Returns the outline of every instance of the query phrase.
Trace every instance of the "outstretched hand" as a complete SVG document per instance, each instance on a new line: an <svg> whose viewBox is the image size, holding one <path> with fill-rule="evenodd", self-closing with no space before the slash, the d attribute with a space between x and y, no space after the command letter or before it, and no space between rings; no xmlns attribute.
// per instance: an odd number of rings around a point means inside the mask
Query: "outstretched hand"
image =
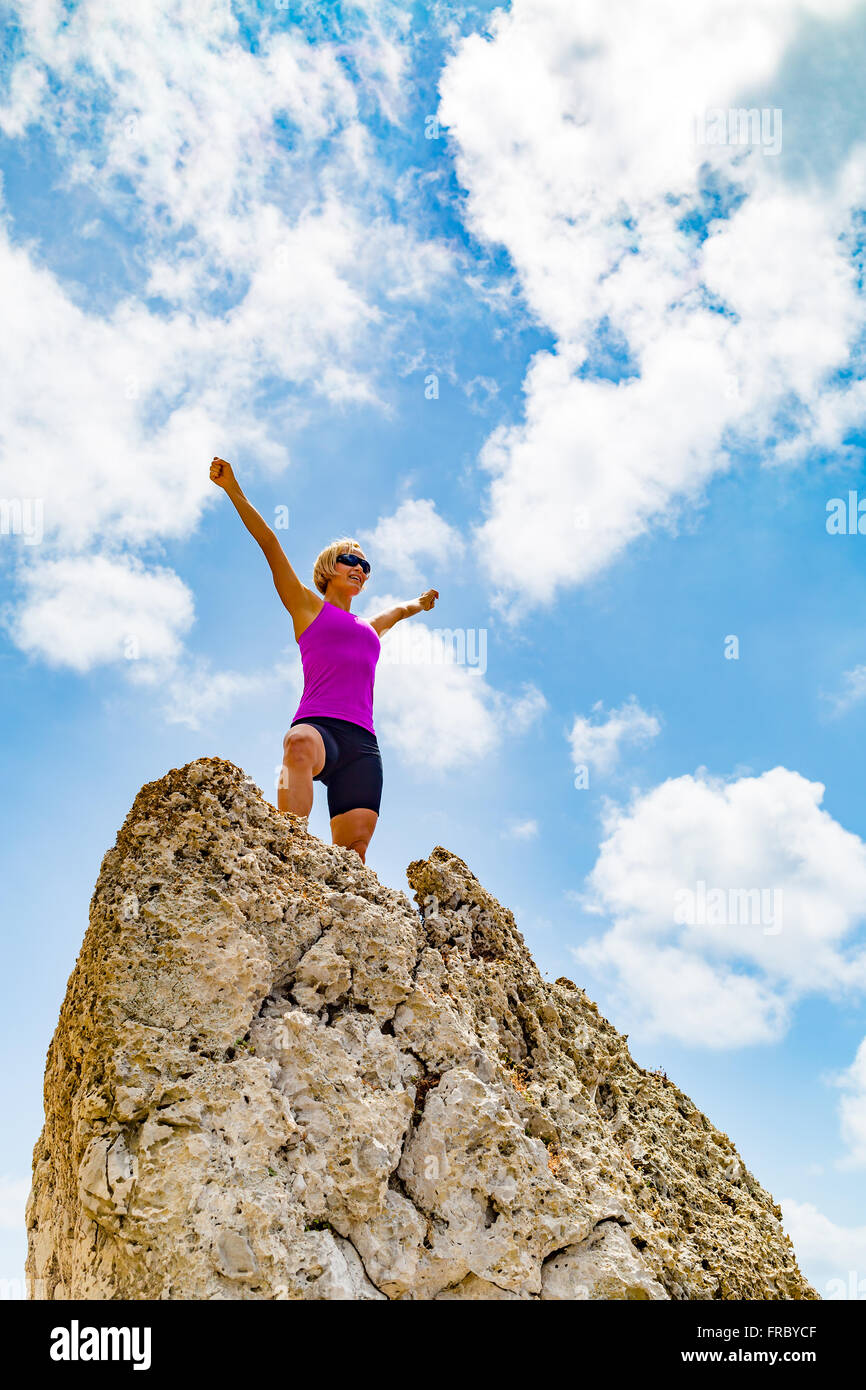
<svg viewBox="0 0 866 1390"><path fill-rule="evenodd" d="M223 489L236 485L236 479L231 466L227 461L215 456L210 466L210 480Z"/></svg>
<svg viewBox="0 0 866 1390"><path fill-rule="evenodd" d="M434 589L429 589L418 598L422 610L429 611L434 605L439 596L439 592Z"/></svg>

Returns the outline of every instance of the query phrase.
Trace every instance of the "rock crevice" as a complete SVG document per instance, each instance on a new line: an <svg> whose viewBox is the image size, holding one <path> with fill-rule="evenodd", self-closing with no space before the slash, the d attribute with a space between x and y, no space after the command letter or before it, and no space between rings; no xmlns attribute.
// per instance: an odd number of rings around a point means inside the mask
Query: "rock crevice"
<svg viewBox="0 0 866 1390"><path fill-rule="evenodd" d="M776 1205L746 1168L731 1142L666 1078L636 1066L625 1042L572 980L543 981L513 920L456 855L440 847L407 870L416 903L386 886L350 852L320 843L300 818L279 816L238 768L204 758L143 787L100 871L86 933L46 1061L44 1127L36 1147L28 1213L30 1293L44 1298L529 1299L793 1299L817 1297L798 1269Z"/></svg>

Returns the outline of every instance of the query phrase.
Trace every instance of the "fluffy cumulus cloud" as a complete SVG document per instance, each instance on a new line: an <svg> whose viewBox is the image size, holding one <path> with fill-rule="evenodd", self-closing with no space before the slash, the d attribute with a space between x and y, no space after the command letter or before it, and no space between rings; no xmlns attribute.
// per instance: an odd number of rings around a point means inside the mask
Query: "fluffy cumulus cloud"
<svg viewBox="0 0 866 1390"><path fill-rule="evenodd" d="M760 776L726 782L703 775L676 777L637 797L626 807L608 806L599 857L587 881L586 907L609 918L607 929L575 949L577 961L599 974L637 1033L715 1048L733 1048L777 1039L784 1033L796 1001L815 991L837 997L866 990L866 943L862 930L866 897L866 845L821 809L824 787L780 766Z"/></svg>
<svg viewBox="0 0 866 1390"><path fill-rule="evenodd" d="M226 446L270 470L285 467L290 393L336 403L377 400L372 334L381 344L399 329L396 305L425 295L450 264L440 246L415 238L400 214L374 151L370 119L399 119L405 99L402 53L405 23L399 14L353 12L354 43L279 27L280 11L263 14L256 45L249 44L230 0L167 0L126 8L91 0L73 8L50 1L15 7L18 32L9 54L0 125L8 138L37 141L59 165L58 208L70 207L66 247L88 243L91 267L105 259L98 283L78 279L51 245L23 241L9 215L0 229L0 288L16 333L0 342L0 406L4 420L0 497L39 500L44 518L40 545L5 546L4 555L21 570L10 630L35 653L47 632L53 658L77 669L116 657L115 630L139 628L146 598L158 591L162 638L149 630L148 641L164 655L188 621L189 595L180 580L171 587L163 569L136 572L130 562L111 600L107 637L97 641L102 605L82 617L99 563L115 564L118 548L140 556L154 538L183 537L197 524L210 493L206 463ZM51 629L59 605L45 594L63 572L81 640L65 641Z"/></svg>
<svg viewBox="0 0 866 1390"><path fill-rule="evenodd" d="M382 636L382 649L376 676L376 712L384 746L394 746L409 767L435 775L463 768L497 752L510 733L527 731L547 706L543 693L530 683L513 693L497 690L486 678L487 662L486 629L443 629L432 624L433 611L401 622ZM395 595L384 594L369 604L362 616L369 618L401 602Z"/></svg>
<svg viewBox="0 0 866 1390"><path fill-rule="evenodd" d="M635 697L631 696L618 709L611 709L605 716L602 703L597 701L592 710L593 718L576 716L568 737L575 770L583 766L596 772L605 773L611 771L618 762L623 744L644 744L658 736L661 727L658 719L641 708Z"/></svg>
<svg viewBox="0 0 866 1390"><path fill-rule="evenodd" d="M391 516L380 518L374 530L361 536L369 545L378 565L400 576L406 584L429 579L429 587L438 587L442 580L442 571L463 556L464 546L460 533L440 516L433 501L429 499L406 499Z"/></svg>
<svg viewBox="0 0 866 1390"><path fill-rule="evenodd" d="M132 558L116 559L98 555L64 558L34 566L27 576L26 600L11 621L11 633L21 649L55 667L67 667L83 673L95 665L123 660L135 663L142 661L148 671L173 663L180 653L181 637L193 622L193 597L178 576L166 568L147 568Z"/></svg>
<svg viewBox="0 0 866 1390"><path fill-rule="evenodd" d="M493 431L481 453L490 488L480 542L501 607L510 614L554 599L546 559L558 553L557 585L580 583L609 565L634 538L659 525L674 526L681 506L701 495L737 449L760 451L767 460L791 460L814 446L839 450L865 399L852 354L864 329L854 214L866 189L866 155L862 141L841 151L823 185L790 177L783 134L771 127L775 91L788 55L810 25L813 48L836 43L832 25L854 11L857 0L758 0L744 9L741 0L664 0L650 7L596 0L519 0L492 18L489 35L464 38L442 76L440 117L450 132L470 228L485 244L505 246L530 311L555 342L535 355L526 374L524 419ZM767 107L769 121L742 144L727 111Z"/></svg>

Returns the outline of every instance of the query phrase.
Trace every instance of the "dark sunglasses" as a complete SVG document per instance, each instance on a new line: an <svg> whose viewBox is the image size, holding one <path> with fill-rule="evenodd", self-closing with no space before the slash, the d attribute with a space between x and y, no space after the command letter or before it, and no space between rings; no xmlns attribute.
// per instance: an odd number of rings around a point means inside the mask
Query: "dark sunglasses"
<svg viewBox="0 0 866 1390"><path fill-rule="evenodd" d="M371 567L367 560L352 553L341 554L336 557L336 562L345 564L353 567L360 566L365 575L369 575Z"/></svg>

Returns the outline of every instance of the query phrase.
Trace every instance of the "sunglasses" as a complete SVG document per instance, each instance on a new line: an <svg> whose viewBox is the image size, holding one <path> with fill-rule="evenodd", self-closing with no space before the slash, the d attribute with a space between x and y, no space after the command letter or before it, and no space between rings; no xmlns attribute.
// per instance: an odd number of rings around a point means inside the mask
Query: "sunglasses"
<svg viewBox="0 0 866 1390"><path fill-rule="evenodd" d="M371 568L370 563L365 559L352 553L338 555L336 558L336 563L343 563L350 566L360 566L365 575L369 575Z"/></svg>

